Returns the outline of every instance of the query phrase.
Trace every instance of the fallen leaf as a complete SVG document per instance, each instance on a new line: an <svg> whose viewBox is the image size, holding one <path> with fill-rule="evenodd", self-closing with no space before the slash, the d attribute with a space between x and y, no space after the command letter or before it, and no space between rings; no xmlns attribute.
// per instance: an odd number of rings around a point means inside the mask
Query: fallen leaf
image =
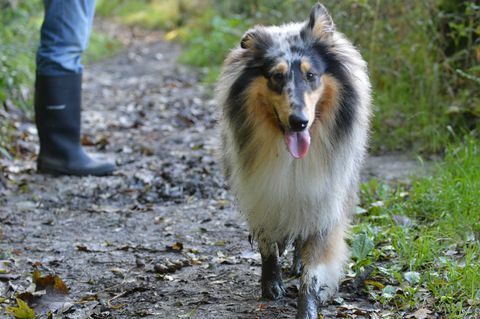
<svg viewBox="0 0 480 319"><path fill-rule="evenodd" d="M63 281L59 276L48 275L42 278L39 270L35 270L32 276L33 283L36 284L36 290L53 290L53 292L63 294L68 294L69 290Z"/></svg>
<svg viewBox="0 0 480 319"><path fill-rule="evenodd" d="M407 318L424 319L425 319L429 318L429 314L433 313L429 310L424 308L420 308L412 314L411 314L405 317Z"/></svg>
<svg viewBox="0 0 480 319"><path fill-rule="evenodd" d="M139 170L141 171L137 171L134 175L135 178L142 182L146 185L151 185L155 177L154 173L148 170Z"/></svg>
<svg viewBox="0 0 480 319"><path fill-rule="evenodd" d="M120 278L122 278L122 279L126 277L125 274L125 269L117 268L112 268L110 271L115 275Z"/></svg>
<svg viewBox="0 0 480 319"><path fill-rule="evenodd" d="M13 315L16 319L35 319L36 317L35 311L31 308L29 307L27 303L19 298L16 298L16 300L18 307L7 307L6 311Z"/></svg>
<svg viewBox="0 0 480 319"><path fill-rule="evenodd" d="M81 137L81 145L86 146L94 146L95 144L95 143L90 136L83 134Z"/></svg>
<svg viewBox="0 0 480 319"><path fill-rule="evenodd" d="M89 249L89 248L84 245L77 245L76 247L78 251L83 252L92 252Z"/></svg>
<svg viewBox="0 0 480 319"><path fill-rule="evenodd" d="M88 293L87 295L83 296L79 299L81 302L96 301L100 300L98 294L94 293Z"/></svg>
<svg viewBox="0 0 480 319"><path fill-rule="evenodd" d="M177 242L170 246L168 245L167 244L166 249L169 251L177 252L181 252L183 249L183 244L181 242Z"/></svg>
<svg viewBox="0 0 480 319"><path fill-rule="evenodd" d="M154 271L157 273L161 274L165 274L169 272L170 272L170 270L166 265L162 264L155 264L154 267Z"/></svg>
<svg viewBox="0 0 480 319"><path fill-rule="evenodd" d="M225 246L227 242L224 240L219 240L217 241L212 245L217 246L221 246L219 247Z"/></svg>
<svg viewBox="0 0 480 319"><path fill-rule="evenodd" d="M173 261L167 260L163 263L158 263L154 265L154 271L159 274L173 273L182 268L188 266L192 265L193 263L186 259L182 259L184 260L177 260Z"/></svg>
<svg viewBox="0 0 480 319"><path fill-rule="evenodd" d="M365 285L373 286L379 289L380 290L382 290L385 286L381 283L377 281L371 280L366 280L364 281Z"/></svg>
<svg viewBox="0 0 480 319"><path fill-rule="evenodd" d="M35 312L39 314L44 314L48 313L57 314L61 314L66 312L74 305L71 299L68 297L69 289L63 281L58 275L49 275L42 277L40 271L35 270L32 276L32 280L35 285L35 292L28 292L21 294L21 298L31 303L34 307Z"/></svg>
<svg viewBox="0 0 480 319"><path fill-rule="evenodd" d="M215 203L219 206L226 206L230 205L230 201L228 200L222 199L224 200L219 200Z"/></svg>

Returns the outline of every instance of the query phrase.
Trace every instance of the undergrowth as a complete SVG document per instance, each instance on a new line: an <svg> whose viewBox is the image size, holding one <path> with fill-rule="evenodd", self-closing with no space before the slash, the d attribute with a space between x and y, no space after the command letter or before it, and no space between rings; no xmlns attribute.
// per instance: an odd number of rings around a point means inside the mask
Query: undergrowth
<svg viewBox="0 0 480 319"><path fill-rule="evenodd" d="M437 166L433 176L414 180L413 185L392 187L374 180L363 185L361 193L363 208L358 215L352 242L354 260L353 271L360 274L368 269L373 272L365 282L366 286L364 291L372 301L377 301L395 310L397 314L422 308L433 310L445 318L477 318L480 314L480 202L478 198L480 187L480 147L478 137L468 136L463 142L450 147L443 162ZM361 255L357 251L358 241L363 249Z"/></svg>

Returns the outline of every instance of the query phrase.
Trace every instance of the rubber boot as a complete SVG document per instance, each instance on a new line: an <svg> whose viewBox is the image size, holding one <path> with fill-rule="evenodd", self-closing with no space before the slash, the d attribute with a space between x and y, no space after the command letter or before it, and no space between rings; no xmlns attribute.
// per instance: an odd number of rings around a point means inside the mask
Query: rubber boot
<svg viewBox="0 0 480 319"><path fill-rule="evenodd" d="M111 174L116 168L114 163L107 161L93 158L86 153L80 143L81 115L81 92L82 74L73 74L57 76L46 76L37 74L35 86L35 112L36 122L40 143L40 150L37 161L38 172L56 175L72 175L81 176L90 175L101 176Z"/></svg>

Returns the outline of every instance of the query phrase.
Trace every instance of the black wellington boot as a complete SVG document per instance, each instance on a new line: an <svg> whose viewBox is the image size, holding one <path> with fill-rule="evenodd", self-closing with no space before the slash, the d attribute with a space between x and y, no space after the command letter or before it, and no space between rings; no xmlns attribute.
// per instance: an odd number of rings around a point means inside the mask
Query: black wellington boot
<svg viewBox="0 0 480 319"><path fill-rule="evenodd" d="M36 122L40 143L40 150L37 161L38 172L56 175L75 175L79 176L92 175L99 176L111 174L116 168L115 164L104 160L94 159L85 152L81 146L80 141L81 115L81 90L82 74L73 74L58 76L46 76L37 74L35 86L35 112Z"/></svg>

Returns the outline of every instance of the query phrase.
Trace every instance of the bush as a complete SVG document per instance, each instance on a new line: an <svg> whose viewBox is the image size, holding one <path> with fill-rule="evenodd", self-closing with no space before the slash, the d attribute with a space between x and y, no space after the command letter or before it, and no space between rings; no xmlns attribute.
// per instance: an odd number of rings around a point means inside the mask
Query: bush
<svg viewBox="0 0 480 319"><path fill-rule="evenodd" d="M366 281L365 291L373 302L377 301L396 312L426 308L435 311L437 316L444 318L478 318L478 303L480 299L480 229L478 191L480 187L480 150L477 137L469 135L448 147L444 162L438 164L431 177L413 178L413 185L406 189L399 184L392 188L374 180L362 186L362 214L356 216L358 221L354 227L352 254L355 258L355 241L362 235L372 249L366 253L362 259L356 258L353 269L361 273L368 266L372 267L371 280Z"/></svg>
<svg viewBox="0 0 480 319"><path fill-rule="evenodd" d="M0 16L0 23L2 27L0 30L0 86L3 89L0 92L0 99L3 103L8 98L19 102L18 106L25 110L28 110L29 100L28 90L33 79L34 57L34 51L38 44L38 32L31 32L37 30L40 23L36 14L39 10L40 1L34 1L23 1L14 6L8 2L2 5Z"/></svg>
<svg viewBox="0 0 480 319"><path fill-rule="evenodd" d="M32 91L34 76L35 50L38 44L38 28L41 22L40 17L37 13L41 12L41 2L37 0L13 2L15 1L1 2L0 8L0 61L0 158L15 152L15 142L12 137L12 131L16 129L12 118L25 115L30 117L32 113Z"/></svg>

